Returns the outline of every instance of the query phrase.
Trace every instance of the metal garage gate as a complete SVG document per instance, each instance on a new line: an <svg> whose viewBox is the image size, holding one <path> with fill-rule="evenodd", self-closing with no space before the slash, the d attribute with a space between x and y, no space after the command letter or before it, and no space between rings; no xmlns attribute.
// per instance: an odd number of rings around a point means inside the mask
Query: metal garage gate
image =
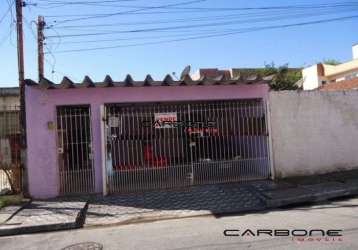
<svg viewBox="0 0 358 250"><path fill-rule="evenodd" d="M192 103L156 103L134 104L110 104L105 106L105 134L107 139L106 150L106 161L107 181L110 193L138 191L150 189L160 189L194 185L265 179L270 176L267 121L266 116L266 103L261 99L250 99L247 100L191 102Z"/></svg>

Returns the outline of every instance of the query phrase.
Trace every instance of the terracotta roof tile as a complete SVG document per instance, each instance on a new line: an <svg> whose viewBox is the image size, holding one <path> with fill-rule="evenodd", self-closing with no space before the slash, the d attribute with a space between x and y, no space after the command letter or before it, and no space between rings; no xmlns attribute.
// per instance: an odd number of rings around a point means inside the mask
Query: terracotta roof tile
<svg viewBox="0 0 358 250"><path fill-rule="evenodd" d="M355 79L341 81L333 83L329 83L325 84L318 89L321 91L332 91L345 90L358 89L358 78L353 78Z"/></svg>

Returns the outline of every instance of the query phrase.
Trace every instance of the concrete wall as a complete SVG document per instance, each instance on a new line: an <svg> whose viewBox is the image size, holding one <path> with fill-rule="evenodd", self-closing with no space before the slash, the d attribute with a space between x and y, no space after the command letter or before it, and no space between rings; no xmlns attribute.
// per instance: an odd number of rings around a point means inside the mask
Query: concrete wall
<svg viewBox="0 0 358 250"><path fill-rule="evenodd" d="M59 180L56 137L56 130L48 129L47 122L56 122L56 106L63 105L90 104L91 108L91 119L95 174L95 188L96 192L102 192L102 176L101 133L101 127L100 108L102 104L109 103L122 103L174 101L217 100L252 98L262 98L267 99L268 85L264 84L256 84L252 85L224 85L202 86L185 86L131 87L93 88L57 89L41 89L37 87L26 86L25 92L26 102L27 140L28 146L27 155L29 190L31 195L36 198L45 198L54 197L59 194Z"/></svg>
<svg viewBox="0 0 358 250"><path fill-rule="evenodd" d="M354 91L346 92L330 92L310 91L296 92L292 91L276 92L270 92L269 98L271 121L271 132L273 157L273 161L276 177L283 177L305 175L317 174L349 169L358 168L358 91Z"/></svg>

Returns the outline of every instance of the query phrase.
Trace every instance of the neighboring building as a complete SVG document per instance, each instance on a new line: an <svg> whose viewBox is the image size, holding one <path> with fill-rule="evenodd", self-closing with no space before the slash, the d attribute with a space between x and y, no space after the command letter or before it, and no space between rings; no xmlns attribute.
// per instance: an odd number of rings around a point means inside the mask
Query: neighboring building
<svg viewBox="0 0 358 250"><path fill-rule="evenodd" d="M227 80L232 78L230 70L220 70L216 68L207 68L205 69L200 69L198 70L191 76L193 80L199 80L204 78L205 77L208 79L222 78Z"/></svg>
<svg viewBox="0 0 358 250"><path fill-rule="evenodd" d="M264 179L271 178L271 173L267 111L268 83L262 80L209 79L192 80L188 74L183 80L175 81L168 74L163 81L155 81L148 75L144 81L135 81L128 75L124 81L114 82L108 75L103 82L94 83L87 76L82 83L76 84L66 78L59 84L54 84L46 79L42 79L39 84L27 79L25 89L27 136L27 163L29 190L32 197L38 198L46 198L77 193L117 193L181 187L188 187L195 185Z"/></svg>
<svg viewBox="0 0 358 250"><path fill-rule="evenodd" d="M303 84L303 90L312 90L320 88L323 85L334 84L338 83L342 81L350 80L354 78L358 77L358 44L352 46L353 56L353 60L348 62L336 65L330 65L322 63L316 64L306 68L302 70Z"/></svg>
<svg viewBox="0 0 358 250"><path fill-rule="evenodd" d="M2 87L4 88L0 88L0 110L4 107L15 107L20 105L19 92L19 88L17 87Z"/></svg>
<svg viewBox="0 0 358 250"><path fill-rule="evenodd" d="M325 84L319 87L318 89L321 91L330 91L349 90L358 90L358 77L357 77L350 80L339 81L339 82L329 84Z"/></svg>
<svg viewBox="0 0 358 250"><path fill-rule="evenodd" d="M0 141L3 136L7 136L11 134L19 134L19 114L20 108L19 87L4 87L0 89ZM0 158L1 163L1 157ZM1 144L0 147L1 149ZM0 155L1 156L1 151Z"/></svg>
<svg viewBox="0 0 358 250"><path fill-rule="evenodd" d="M268 68L236 68L220 70L216 68L208 68L204 69L200 69L195 72L192 76L193 80L199 80L205 77L208 79L240 79L238 78L247 79L252 79L261 78L267 81L271 81L274 78L275 74L272 74ZM287 68L288 72L291 73L291 72L296 73L294 72L300 73L302 69L300 68Z"/></svg>
<svg viewBox="0 0 358 250"><path fill-rule="evenodd" d="M208 79L220 79L218 78L227 79L237 78L241 77L246 79L259 76L262 77L267 76L263 74L263 72L264 68L244 68L222 69L220 70L216 68L205 68L197 70L193 75L192 73L192 79L195 80L199 80L204 78L204 77Z"/></svg>

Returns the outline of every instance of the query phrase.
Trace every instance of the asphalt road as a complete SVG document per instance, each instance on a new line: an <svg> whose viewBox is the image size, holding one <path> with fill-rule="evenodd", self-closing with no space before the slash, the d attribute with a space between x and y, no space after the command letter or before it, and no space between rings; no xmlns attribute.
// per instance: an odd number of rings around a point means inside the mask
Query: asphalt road
<svg viewBox="0 0 358 250"><path fill-rule="evenodd" d="M354 198L318 205L271 211L261 213L238 216L229 216L218 218L212 216L154 222L113 227L92 228L78 230L0 238L0 249L49 249L53 250L60 249L73 244L87 242L95 242L101 244L104 249L181 249L307 249L351 249L358 250L358 198ZM323 238L315 234L312 238L304 237L302 242L302 237L272 237L267 235L238 237L236 236L226 237L223 233L225 229L236 229L240 230L251 229L254 233L258 229L286 229L290 230L299 229L321 229L325 230L334 229L343 230L342 237L335 237ZM314 238L315 242L309 242L309 240ZM297 234L304 231L296 231Z"/></svg>

